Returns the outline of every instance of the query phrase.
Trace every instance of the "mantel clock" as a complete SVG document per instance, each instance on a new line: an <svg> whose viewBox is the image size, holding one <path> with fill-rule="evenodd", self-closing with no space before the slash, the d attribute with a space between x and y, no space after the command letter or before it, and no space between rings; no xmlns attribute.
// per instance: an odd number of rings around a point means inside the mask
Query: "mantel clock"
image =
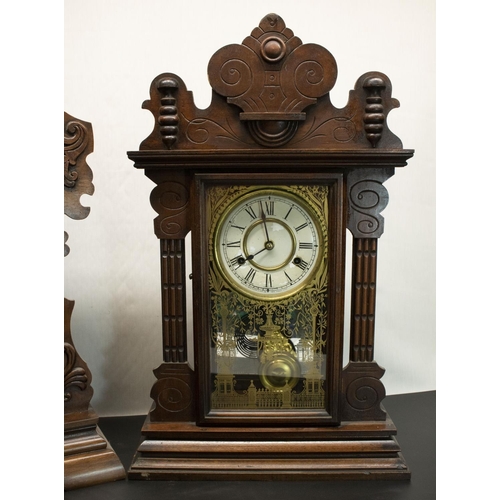
<svg viewBox="0 0 500 500"><path fill-rule="evenodd" d="M387 76L375 71L360 76L344 109L334 108L328 95L338 75L335 58L322 46L302 43L277 14L268 14L242 43L225 46L214 54L208 64L208 77L213 90L211 105L203 111L195 107L192 95L178 76L164 72L151 83L150 98L142 105L155 116L154 130L129 157L155 183L150 202L158 215L153 226L161 245L163 363L154 372L157 379L151 391L153 405L142 430L144 437L128 473L132 479L409 479L410 473L395 438L396 428L380 403L386 394L381 380L384 370L374 361L374 340L377 242L383 231L382 211L389 200L383 183L413 155L387 127L386 116L398 104ZM343 360L346 230L353 234L349 361ZM186 277L186 237L191 232L193 273ZM192 279L193 318L186 315L186 283ZM188 343L187 322L193 322L193 340ZM187 364L188 349L194 349L194 367Z"/></svg>

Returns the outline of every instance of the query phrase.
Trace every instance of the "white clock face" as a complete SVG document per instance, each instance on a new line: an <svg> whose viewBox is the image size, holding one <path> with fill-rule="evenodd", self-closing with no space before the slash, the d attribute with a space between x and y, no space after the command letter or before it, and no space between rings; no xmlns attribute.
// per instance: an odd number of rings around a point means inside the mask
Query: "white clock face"
<svg viewBox="0 0 500 500"><path fill-rule="evenodd" d="M308 205L299 197L280 189L261 189L243 197L229 207L221 218L216 237L215 245L216 257L220 268L230 284L249 296L258 298L277 299L292 294L307 284L314 273L322 256L323 239L316 220L317 217Z"/></svg>

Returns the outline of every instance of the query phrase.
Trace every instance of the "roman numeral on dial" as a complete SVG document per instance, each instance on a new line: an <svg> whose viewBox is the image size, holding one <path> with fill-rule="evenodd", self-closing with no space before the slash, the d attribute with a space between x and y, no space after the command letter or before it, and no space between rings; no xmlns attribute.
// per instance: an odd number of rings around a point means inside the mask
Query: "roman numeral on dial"
<svg viewBox="0 0 500 500"><path fill-rule="evenodd" d="M254 269L250 269L244 279L249 283L252 283L254 278L255 278L256 272L256 270Z"/></svg>
<svg viewBox="0 0 500 500"><path fill-rule="evenodd" d="M294 264L298 267L303 270L304 270L308 267L309 263L305 261L300 259Z"/></svg>
<svg viewBox="0 0 500 500"><path fill-rule="evenodd" d="M295 228L295 231L299 232L301 230L307 227L308 225L307 223L303 223L303 224Z"/></svg>
<svg viewBox="0 0 500 500"><path fill-rule="evenodd" d="M231 266L239 265L239 261L242 257L243 256L239 256L232 258L230 261Z"/></svg>
<svg viewBox="0 0 500 500"><path fill-rule="evenodd" d="M272 288L272 278L271 274L266 273L266 288Z"/></svg>
<svg viewBox="0 0 500 500"><path fill-rule="evenodd" d="M249 214L252 219L256 219L257 217L257 216L254 211L252 207L250 206L249 206L245 208L245 211Z"/></svg>
<svg viewBox="0 0 500 500"><path fill-rule="evenodd" d="M312 250L313 248L313 243L299 242L299 249L305 249Z"/></svg>
<svg viewBox="0 0 500 500"><path fill-rule="evenodd" d="M274 201L266 201L265 203L267 215L269 215L273 216L274 214Z"/></svg>

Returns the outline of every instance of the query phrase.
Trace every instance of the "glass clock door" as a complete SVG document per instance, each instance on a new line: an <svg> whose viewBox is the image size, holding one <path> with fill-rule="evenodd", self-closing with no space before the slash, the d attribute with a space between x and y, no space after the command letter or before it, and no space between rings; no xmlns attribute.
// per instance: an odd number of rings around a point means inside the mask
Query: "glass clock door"
<svg viewBox="0 0 500 500"><path fill-rule="evenodd" d="M331 421L335 397L334 374L340 365L335 338L335 309L331 290L335 288L336 266L334 257L342 244L335 231L335 217L341 213L334 208L339 182L331 184L283 184L233 185L208 183L204 189L206 232L208 311L207 379L204 384L208 417L215 418L267 418L273 415L288 418L293 414L295 419Z"/></svg>

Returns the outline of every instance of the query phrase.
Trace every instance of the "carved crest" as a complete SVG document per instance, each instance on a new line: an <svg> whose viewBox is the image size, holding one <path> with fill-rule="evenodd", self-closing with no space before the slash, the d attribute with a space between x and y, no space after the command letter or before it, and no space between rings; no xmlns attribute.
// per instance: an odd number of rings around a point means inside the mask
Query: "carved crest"
<svg viewBox="0 0 500 500"><path fill-rule="evenodd" d="M195 107L192 95L180 77L171 73L163 73L153 80L150 90L150 99L143 103L143 107L150 110L155 118L155 130L141 143L140 151L153 150L257 150L267 148L308 151L347 151L371 149L402 149L401 141L387 128L387 114L400 104L391 96L392 86L388 77L381 72L368 72L359 77L344 108L338 109L331 104L329 94L337 79L337 64L332 54L320 45L302 42L277 14L268 14L241 44L230 44L219 49L211 58L208 65L208 78L213 90L212 101L208 108L201 110Z"/></svg>
<svg viewBox="0 0 500 500"><path fill-rule="evenodd" d="M240 119L248 122L250 132L255 141L264 146L279 146L286 143L295 135L299 121L305 121L306 115L303 110L307 107L317 102L317 98L329 92L334 85L337 75L337 66L334 57L324 48L315 44L303 44L285 24L282 18L275 14L269 14L241 45L232 44L222 48L212 56L208 66L209 79L214 91L227 98L227 102L241 108Z"/></svg>

